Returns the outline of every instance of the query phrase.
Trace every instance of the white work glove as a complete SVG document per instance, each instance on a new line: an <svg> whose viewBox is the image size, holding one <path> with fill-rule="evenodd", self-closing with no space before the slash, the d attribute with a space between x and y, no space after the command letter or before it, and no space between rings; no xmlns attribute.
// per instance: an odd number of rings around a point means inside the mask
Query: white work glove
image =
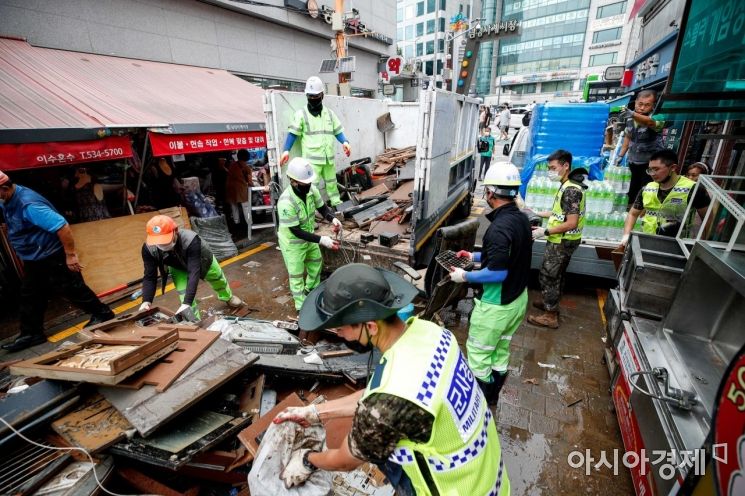
<svg viewBox="0 0 745 496"><path fill-rule="evenodd" d="M181 304L177 310L176 315L179 315L181 319L191 322L198 322L199 320L195 314L191 306L185 304Z"/></svg>
<svg viewBox="0 0 745 496"><path fill-rule="evenodd" d="M343 145L343 149L346 156L349 157L351 154L351 146L348 142L344 142Z"/></svg>
<svg viewBox="0 0 745 496"><path fill-rule="evenodd" d="M619 247L626 247L630 238L630 234L628 233L626 233L622 236Z"/></svg>
<svg viewBox="0 0 745 496"><path fill-rule="evenodd" d="M305 428L321 423L320 417L315 405L310 405L302 407L288 407L277 415L273 420L273 423L278 424L288 421L294 422Z"/></svg>
<svg viewBox="0 0 745 496"><path fill-rule="evenodd" d="M456 253L456 257L459 258L467 258L471 261L475 260L473 259L473 253L466 250L461 250Z"/></svg>
<svg viewBox="0 0 745 496"><path fill-rule="evenodd" d="M191 308L191 305L181 304L178 309L176 313L177 314L179 314Z"/></svg>
<svg viewBox="0 0 745 496"><path fill-rule="evenodd" d="M140 305L139 310L140 312L148 310L151 308L152 304L151 302L144 302Z"/></svg>
<svg viewBox="0 0 745 496"><path fill-rule="evenodd" d="M319 244L324 247L328 249L334 250L338 250L339 249L339 245L338 241L334 240L330 237L325 235L320 237L320 239Z"/></svg>
<svg viewBox="0 0 745 496"><path fill-rule="evenodd" d="M532 230L532 239L535 240L539 239L545 236L545 230L543 227L537 226L539 227L534 227Z"/></svg>
<svg viewBox="0 0 745 496"><path fill-rule="evenodd" d="M288 162L289 158L289 151L285 151L281 154L280 161L280 166L282 166L286 164Z"/></svg>
<svg viewBox="0 0 745 496"><path fill-rule="evenodd" d="M623 160L623 156L617 155L615 158L614 162L614 166L619 166L619 165L622 161Z"/></svg>
<svg viewBox="0 0 745 496"><path fill-rule="evenodd" d="M449 275L452 282L459 283L467 283L466 276L466 271L460 268L452 268Z"/></svg>
<svg viewBox="0 0 745 496"><path fill-rule="evenodd" d="M338 218L334 217L331 222L333 228L333 232L336 233L340 232L342 229L342 224L340 220Z"/></svg>
<svg viewBox="0 0 745 496"><path fill-rule="evenodd" d="M310 468L306 467L303 461L305 454L311 450L307 449L302 449L294 452L289 461L280 475L287 489L304 484L306 482L313 472Z"/></svg>

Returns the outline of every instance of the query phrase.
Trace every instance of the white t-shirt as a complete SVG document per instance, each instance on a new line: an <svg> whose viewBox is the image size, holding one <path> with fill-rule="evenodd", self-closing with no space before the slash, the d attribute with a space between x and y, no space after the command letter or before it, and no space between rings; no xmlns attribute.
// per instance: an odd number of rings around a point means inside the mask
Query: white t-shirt
<svg viewBox="0 0 745 496"><path fill-rule="evenodd" d="M505 109L500 112L500 126L508 126L510 121L510 113L509 109Z"/></svg>

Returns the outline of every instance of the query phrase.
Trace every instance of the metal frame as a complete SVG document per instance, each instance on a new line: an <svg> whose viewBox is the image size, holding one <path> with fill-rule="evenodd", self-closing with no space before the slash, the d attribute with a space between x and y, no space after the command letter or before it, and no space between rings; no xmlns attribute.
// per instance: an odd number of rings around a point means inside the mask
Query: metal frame
<svg viewBox="0 0 745 496"><path fill-rule="evenodd" d="M735 195L745 195L745 191L724 190L716 183L714 179L736 179L745 180L744 176L721 176L701 175L692 193L695 197L701 187L710 195L711 201L695 238L683 236L683 232L686 227L686 223L682 222L676 237L686 257L689 257L691 252L688 248L688 244L692 245L702 241L702 236L710 220L715 206L721 205L738 220L729 242L720 242L703 240L713 247L723 249L727 253L734 249L745 250L745 244L736 244L745 222L745 209L731 197ZM692 209L692 202L688 202L683 219L688 219Z"/></svg>

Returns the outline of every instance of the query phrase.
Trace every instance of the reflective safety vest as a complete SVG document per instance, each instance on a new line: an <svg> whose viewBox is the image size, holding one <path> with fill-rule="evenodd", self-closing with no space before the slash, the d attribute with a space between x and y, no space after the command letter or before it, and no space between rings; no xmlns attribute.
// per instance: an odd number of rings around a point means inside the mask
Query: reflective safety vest
<svg viewBox="0 0 745 496"><path fill-rule="evenodd" d="M582 187L574 182L567 180L562 184L557 193L554 200L552 210L547 225L548 228L557 226L566 221L566 218L561 207L561 200L564 192L569 188L577 188L582 192ZM547 242L560 243L562 239L569 240L577 240L581 239L583 229L585 222L585 196L583 192L580 204L580 212L577 227L564 233L552 234L547 237Z"/></svg>
<svg viewBox="0 0 745 496"><path fill-rule="evenodd" d="M300 244L307 242L295 237L289 230L290 227L298 226L304 231L311 233L315 230L316 225L315 218L315 210L324 204L319 191L315 186L311 185L311 189L308 193L304 203L295 193L291 187L287 187L281 195L277 204L279 223L278 236L280 241L292 244Z"/></svg>
<svg viewBox="0 0 745 496"><path fill-rule="evenodd" d="M305 107L296 111L288 131L301 139L301 155L313 164L333 163L336 140L335 136L343 132L343 128L335 113L324 105L321 112L317 117L312 115Z"/></svg>
<svg viewBox="0 0 745 496"><path fill-rule="evenodd" d="M663 202L658 199L659 183L655 182L651 182L644 186L642 190L642 198L645 214L642 220L642 231L651 234L656 234L660 226L669 223L682 223L685 212L687 207L689 195L696 183L681 175L678 180Z"/></svg>
<svg viewBox="0 0 745 496"><path fill-rule="evenodd" d="M430 413L434 419L431 436L427 443L419 443L406 439L400 440L388 461L401 465L410 480L418 496L432 495L427 479L431 479L441 496L505 496L510 494L510 484L502 457L496 426L477 381L467 364L452 333L430 322L413 317L407 321L407 329L399 339L382 357L362 398L381 393L398 396L411 402ZM429 472L429 477L425 479L424 471Z"/></svg>

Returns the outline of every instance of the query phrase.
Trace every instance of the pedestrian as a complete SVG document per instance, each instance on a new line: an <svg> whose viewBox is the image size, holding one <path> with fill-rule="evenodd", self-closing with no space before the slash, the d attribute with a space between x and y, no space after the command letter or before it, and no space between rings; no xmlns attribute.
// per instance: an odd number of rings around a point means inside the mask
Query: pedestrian
<svg viewBox="0 0 745 496"><path fill-rule="evenodd" d="M710 173L709 166L703 162L696 162L688 166L686 170L685 176L692 181L697 182L700 175Z"/></svg>
<svg viewBox="0 0 745 496"><path fill-rule="evenodd" d="M305 427L339 417L353 417L351 430L338 448L319 452L301 448L295 451L281 475L287 487L303 484L314 470L341 471L353 470L365 462L377 464L400 495L469 495L474 494L509 495L510 486L493 417L453 334L434 323L413 317L403 322L396 312L411 302L418 293L416 288L397 274L362 264L348 264L338 269L309 295L300 312L299 327L306 330L326 329L349 341L380 350L383 354L372 375L366 389L336 400L304 407L287 408L275 418L274 422L294 421Z"/></svg>
<svg viewBox="0 0 745 496"><path fill-rule="evenodd" d="M181 304L175 313L190 321L199 320L200 316L196 299L197 288L200 279L208 282L217 295L218 299L227 303L228 307L237 308L243 304L242 300L233 294L223 270L209 248L195 232L184 228L179 229L172 217L164 215L156 215L149 220L146 226L146 240L142 247L141 252L144 268L141 311L150 309L155 296L158 276L161 275L161 289L164 293L168 274L170 273Z"/></svg>
<svg viewBox="0 0 745 496"><path fill-rule="evenodd" d="M555 329L559 327L559 304L563 289L565 274L573 253L581 243L582 232L585 221L585 199L584 190L588 188L583 182L588 172L584 167L572 165L572 153L559 149L548 156L549 171L547 176L553 181L562 183L554 199L552 210L536 213L541 217L548 218L547 228L539 227L533 228L533 240L546 237L546 244L543 261L539 274L539 280L543 300L534 302L533 306L543 311L540 315L527 317L531 324Z"/></svg>
<svg viewBox="0 0 745 496"><path fill-rule="evenodd" d="M309 161L304 158L297 157L292 159L288 165L286 174L291 183L281 195L277 204L279 219L278 239L280 248L289 276L289 284L296 310L300 310L306 295L320 283L320 275L322 267L322 258L320 246L333 250L339 250L339 242L328 236L320 236L313 233L316 227L315 214L316 210L325 219L332 223L334 232L338 233L343 225L334 215L332 210L323 202L319 190L312 184L315 179L316 173Z"/></svg>
<svg viewBox="0 0 745 496"><path fill-rule="evenodd" d="M632 206L640 190L651 180L646 172L652 154L663 149L662 132L665 123L651 116L655 106L657 95L654 90L644 90L637 95L633 111L627 109L621 116L626 122L624 141L616 160L618 164L628 152L627 162L631 172L631 179L628 194L628 205Z"/></svg>
<svg viewBox="0 0 745 496"><path fill-rule="evenodd" d="M501 140L505 140L509 139L509 132L510 118L511 114L510 113L508 104L502 104L502 109L499 115L499 128L501 133L500 138Z"/></svg>
<svg viewBox="0 0 745 496"><path fill-rule="evenodd" d="M479 118L479 129L482 130L490 127L491 117L491 113L489 107L485 105L481 107Z"/></svg>
<svg viewBox="0 0 745 496"><path fill-rule="evenodd" d="M520 211L515 202L521 183L519 170L513 164L496 164L488 170L484 181L487 203L492 210L486 216L490 223L483 238L482 251L473 253L463 250L457 253L457 257L465 257L481 264L480 270L465 271L456 267L449 276L456 283L472 283L481 285L480 297L474 298L474 308L470 318L468 337L466 344L468 363L484 393L487 401L491 405L496 404L508 373L511 340L524 318L528 304L527 286L531 263L532 237L530 223L526 215Z"/></svg>
<svg viewBox="0 0 745 496"><path fill-rule="evenodd" d="M323 105L324 91L324 85L320 78L313 76L306 81L305 91L307 99L307 106L296 111L291 124L288 129L288 133L280 160L281 166L289 161L289 152L298 137L301 142L301 156L311 163L315 172L314 185L321 191L325 191L332 208L341 203L336 176L336 169L334 161L334 137L343 147L344 152L348 158L351 153L351 147L344 134L342 125L334 112ZM319 186L322 179L325 186Z"/></svg>
<svg viewBox="0 0 745 496"><path fill-rule="evenodd" d="M489 127L485 127L482 131L482 136L479 138L478 149L480 156L479 180L483 180L485 174L489 168L493 154L495 143L494 139L491 135L491 130Z"/></svg>
<svg viewBox="0 0 745 496"><path fill-rule="evenodd" d="M620 247L626 246L633 228L638 218L643 215L642 220L642 232L666 236L676 236L684 219L685 214L688 204L692 201L692 206L698 213L702 220L711 201L702 187L692 199L695 182L687 177L678 174L677 155L671 150L664 149L653 154L650 159L648 173L652 180L639 193L627 215ZM688 229L693 219L692 215L685 224Z"/></svg>
<svg viewBox="0 0 745 496"><path fill-rule="evenodd" d="M69 224L56 210L48 200L29 188L16 184L0 170L0 209L7 225L9 241L16 254L23 262L23 274L21 282L19 315L20 319L20 334L13 342L2 345L2 349L11 352L16 352L47 341L44 332L44 316L50 294L57 294L92 316L86 326L95 324L114 318L114 314L109 307L102 302L85 283L81 273L82 267L77 256L73 234Z"/></svg>
<svg viewBox="0 0 745 496"><path fill-rule="evenodd" d="M236 225L240 224L240 213L243 212L243 216L247 225L247 236L250 241L252 236L251 188L253 184L252 177L252 168L248 165L249 153L247 149L240 149L237 153L237 160L229 164L225 188L227 201L230 204L233 223Z"/></svg>

